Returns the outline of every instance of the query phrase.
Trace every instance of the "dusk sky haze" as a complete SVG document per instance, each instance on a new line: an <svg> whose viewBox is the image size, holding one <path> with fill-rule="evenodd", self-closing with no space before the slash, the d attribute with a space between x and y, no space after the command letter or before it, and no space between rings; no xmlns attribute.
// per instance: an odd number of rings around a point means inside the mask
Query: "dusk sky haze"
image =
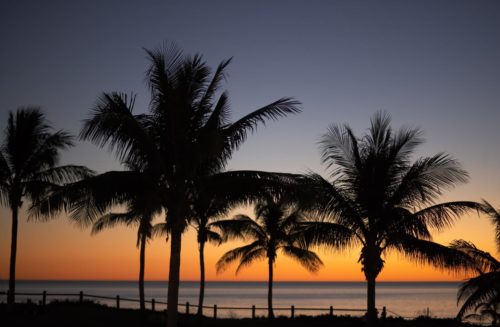
<svg viewBox="0 0 500 327"><path fill-rule="evenodd" d="M144 50L174 42L187 54L201 53L214 70L220 61L233 57L223 89L228 91L234 120L281 97L291 96L302 102L302 113L267 123L246 141L230 162L228 168L302 173L310 170L329 176L320 162L318 141L329 125L347 123L360 135L365 132L374 113L383 110L391 115L393 127L411 126L423 129L426 143L417 150L417 157L446 152L459 160L470 175L469 182L445 193L441 200L489 200L495 207L500 208L500 1L201 1L7 1L0 2L0 129L5 129L8 112L24 106L40 106L57 129L62 128L76 135L101 92L117 91L137 94L135 113L146 112L150 98L144 79L148 63ZM139 264L138 250L135 246L136 229L122 227L90 237L90 231L79 229L63 215L51 222L27 222L23 212L18 241L18 279L136 279ZM319 251L326 265L316 276L285 259L277 259L276 280L364 280L359 263L357 249L346 253L335 254ZM495 254L493 226L485 218L469 214L445 232L435 234L435 240L444 243L459 238L470 240L483 249ZM463 277L412 264L395 254L388 258L380 280L459 280ZM99 172L121 168L112 154L89 143L78 142L77 146L63 155L63 163L83 164ZM233 268L220 275L215 274L214 262L235 243L217 248L209 245L207 249L207 280L266 280L266 264L255 265L235 276ZM148 243L146 280L167 279L169 247L162 238ZM11 211L0 207L0 279L7 279L10 245ZM183 243L181 279L198 280L197 244L191 231Z"/></svg>

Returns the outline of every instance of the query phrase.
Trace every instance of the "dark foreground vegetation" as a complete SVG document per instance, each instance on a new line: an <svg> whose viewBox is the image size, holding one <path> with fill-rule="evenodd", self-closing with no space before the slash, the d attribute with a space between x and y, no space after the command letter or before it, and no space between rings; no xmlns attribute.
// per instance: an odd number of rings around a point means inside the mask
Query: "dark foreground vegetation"
<svg viewBox="0 0 500 327"><path fill-rule="evenodd" d="M118 309L91 302L80 303L64 301L65 302L53 302L45 306L34 304L17 304L9 310L6 304L0 304L0 315L3 326L45 326L102 327L118 326L122 327L135 326L165 326L165 311L142 311L134 309ZM276 326L299 327L305 326L310 327L316 326L359 327L365 326L363 319L358 317L344 316L319 316L315 317L305 316L299 316L294 318L278 317L272 320L265 318L258 318L254 319L248 318L237 319L233 318L225 318L215 319L206 317L200 318L195 315L181 315L179 317L179 326L205 326L209 327L228 326L236 326L240 327L251 326ZM390 317L379 321L379 326L434 327L474 326L469 324L460 323L454 319L442 319L422 317L411 320Z"/></svg>

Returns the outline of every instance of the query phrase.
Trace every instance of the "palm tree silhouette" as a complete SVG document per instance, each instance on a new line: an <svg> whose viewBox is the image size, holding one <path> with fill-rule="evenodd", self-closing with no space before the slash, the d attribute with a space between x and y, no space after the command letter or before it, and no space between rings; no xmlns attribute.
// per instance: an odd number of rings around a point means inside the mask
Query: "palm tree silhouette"
<svg viewBox="0 0 500 327"><path fill-rule="evenodd" d="M458 319L468 318L472 317L477 318L474 314L478 312L483 316L489 316L494 327L500 319L500 262L489 253L479 249L472 243L462 240L456 240L452 243L451 247L466 254L478 273L476 277L471 278L462 284L458 293L458 301L463 303L457 315ZM500 212L496 210L492 205L485 201L483 211L488 214L496 228L496 243L498 252L500 252Z"/></svg>
<svg viewBox="0 0 500 327"><path fill-rule="evenodd" d="M200 55L186 56L174 46L153 50L146 50L150 65L146 73L146 78L151 94L149 113L133 115L131 103L116 93L104 94L84 126L81 137L102 147L107 145L116 152L121 161L147 172L156 182L155 187L160 190L162 205L166 213L166 221L170 236L170 252L167 326L177 326L177 314L179 283L181 240L191 214L191 207L201 180L223 170L233 153L257 127L261 123L299 112L298 102L290 98L283 98L261 108L240 119L233 123L229 122L230 111L226 92L217 97L225 72L230 60L223 61L212 75L210 69Z"/></svg>
<svg viewBox="0 0 500 327"><path fill-rule="evenodd" d="M332 169L331 182L311 172L305 182L314 201L313 208L324 220L311 225L308 234L308 243L323 244L335 249L343 249L361 245L360 261L367 283L367 324L374 327L377 316L375 301L376 278L384 267L383 255L390 251L400 252L413 261L430 264L440 268L460 270L465 266L464 256L452 249L433 242L430 228L440 230L452 224L458 216L468 210L481 208L480 204L468 201L442 203L438 204L434 202L445 189L467 180L467 174L455 159L443 153L413 161L411 157L416 147L423 142L420 130L405 128L395 131L391 129L389 115L378 112L372 120L369 132L358 139L349 126L331 126L321 140L322 160L328 169Z"/></svg>
<svg viewBox="0 0 500 327"><path fill-rule="evenodd" d="M54 131L47 121L43 113L39 108L30 107L18 109L15 113L9 112L5 134L5 138L0 149L0 203L10 208L12 213L11 253L10 260L8 303L12 305L15 301L16 260L17 248L18 216L24 200L34 203L47 194L57 189L61 184L78 180L91 175L91 171L82 166L69 165L59 166L60 152L67 149L73 145L72 138L68 133L62 130Z"/></svg>
<svg viewBox="0 0 500 327"><path fill-rule="evenodd" d="M137 245L140 249L139 289L140 305L140 310L145 310L145 299L144 282L146 245L148 240L152 238L155 234L162 234L162 229L165 229L164 224L153 226L153 219L163 211L157 195L149 189L135 189L136 193L133 196L127 203L127 210L123 213L109 213L102 216L93 223L92 230L92 234L96 234L107 228L112 228L119 224L124 224L128 226L133 225L138 227L137 236Z"/></svg>
<svg viewBox="0 0 500 327"><path fill-rule="evenodd" d="M219 245L223 242L223 238L213 226L212 221L227 213L230 208L228 207L227 203L219 203L215 198L207 196L203 191L194 203L194 217L190 218L190 223L196 231L199 250L200 278L200 283L198 307L197 314L201 316L203 313L203 309L205 285L205 246L207 242Z"/></svg>
<svg viewBox="0 0 500 327"><path fill-rule="evenodd" d="M274 318L272 301L273 295L273 269L279 251L283 254L294 259L309 271L316 272L323 264L319 257L313 252L301 246L303 228L302 224L305 220L302 213L292 204L286 200L269 197L265 200L259 201L255 206L255 221L246 215L238 215L232 219L213 222L213 226L220 229L225 239L241 239L248 240L252 243L226 252L217 262L217 272L222 272L235 261L240 261L235 273L258 260L268 260L268 318Z"/></svg>
<svg viewBox="0 0 500 327"><path fill-rule="evenodd" d="M468 314L462 318L469 319L478 321L489 320L491 321L491 326L494 327L498 326L498 322L500 321L500 303L498 302L492 303L494 302L481 302L476 305L474 309L475 313Z"/></svg>

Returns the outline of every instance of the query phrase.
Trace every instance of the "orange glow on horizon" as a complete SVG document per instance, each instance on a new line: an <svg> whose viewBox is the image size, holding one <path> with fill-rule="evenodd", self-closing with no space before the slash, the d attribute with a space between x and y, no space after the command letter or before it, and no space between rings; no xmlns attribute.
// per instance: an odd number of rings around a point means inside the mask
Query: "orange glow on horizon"
<svg viewBox="0 0 500 327"><path fill-rule="evenodd" d="M90 236L88 230L80 230L66 220L60 219L48 222L28 222L21 218L19 230L17 272L17 279L24 280L136 280L138 275L139 252L136 246L136 231L131 228L121 227L111 230L107 230L96 236ZM365 281L360 266L357 262L360 250L352 249L345 253L330 253L319 249L318 253L324 262L324 266L317 274L312 274L290 259L279 255L275 270L275 281ZM462 281L466 276L459 276L427 266L420 266L406 260L400 254L392 253L387 256L385 266L378 280L383 281ZM436 236L435 240L443 244L458 238L465 238L473 242L482 249L495 253L493 228L487 219L471 215L456 223L455 227ZM215 263L222 254L238 244L229 242L218 247L208 244L206 248L206 276L208 281L267 281L267 267L264 261L246 268L236 275L234 266L218 276L215 271ZM168 280L169 246L164 239L156 239L148 243L146 258L146 280ZM181 279L187 281L196 281L199 277L198 249L194 232L190 231L185 234L183 241L182 256ZM10 250L10 221L2 219L2 236L0 240L0 279L7 279ZM2 208L1 212L3 217L9 216L10 212Z"/></svg>

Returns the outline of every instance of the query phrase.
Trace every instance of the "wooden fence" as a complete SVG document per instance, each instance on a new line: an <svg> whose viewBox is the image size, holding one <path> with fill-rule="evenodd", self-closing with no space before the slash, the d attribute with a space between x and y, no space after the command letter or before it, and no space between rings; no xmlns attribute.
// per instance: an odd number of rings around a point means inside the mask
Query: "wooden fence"
<svg viewBox="0 0 500 327"><path fill-rule="evenodd" d="M47 297L72 298L77 298L80 303L84 301L84 299L100 299L116 301L116 308L120 308L121 302L130 302L139 303L140 299L123 298L118 295L115 297L96 295L87 294L82 291L78 293L47 293L47 291L43 291L42 293L15 293L16 295L23 296L34 296L41 297L40 305L47 305ZM293 319L298 311L314 311L319 313L323 312L333 317L334 312L356 312L365 313L367 309L339 308L335 308L331 305L329 308L307 307L296 307L293 305L289 307L279 307L273 308L273 311L288 311ZM251 314L251 318L256 319L256 311L260 311L267 310L267 307L257 307L253 304L252 307L231 307L214 305L212 306L202 306L203 309L213 310L212 312L212 316L215 320L217 317L218 310L245 311ZM191 308L198 308L198 305L193 305L188 302L184 304L178 304L179 308L185 308L179 312L189 315L191 313ZM157 310L157 305L168 305L168 303L163 301L158 301L154 299L144 301L149 304L152 311ZM9 292L0 292L0 295L7 295Z"/></svg>

